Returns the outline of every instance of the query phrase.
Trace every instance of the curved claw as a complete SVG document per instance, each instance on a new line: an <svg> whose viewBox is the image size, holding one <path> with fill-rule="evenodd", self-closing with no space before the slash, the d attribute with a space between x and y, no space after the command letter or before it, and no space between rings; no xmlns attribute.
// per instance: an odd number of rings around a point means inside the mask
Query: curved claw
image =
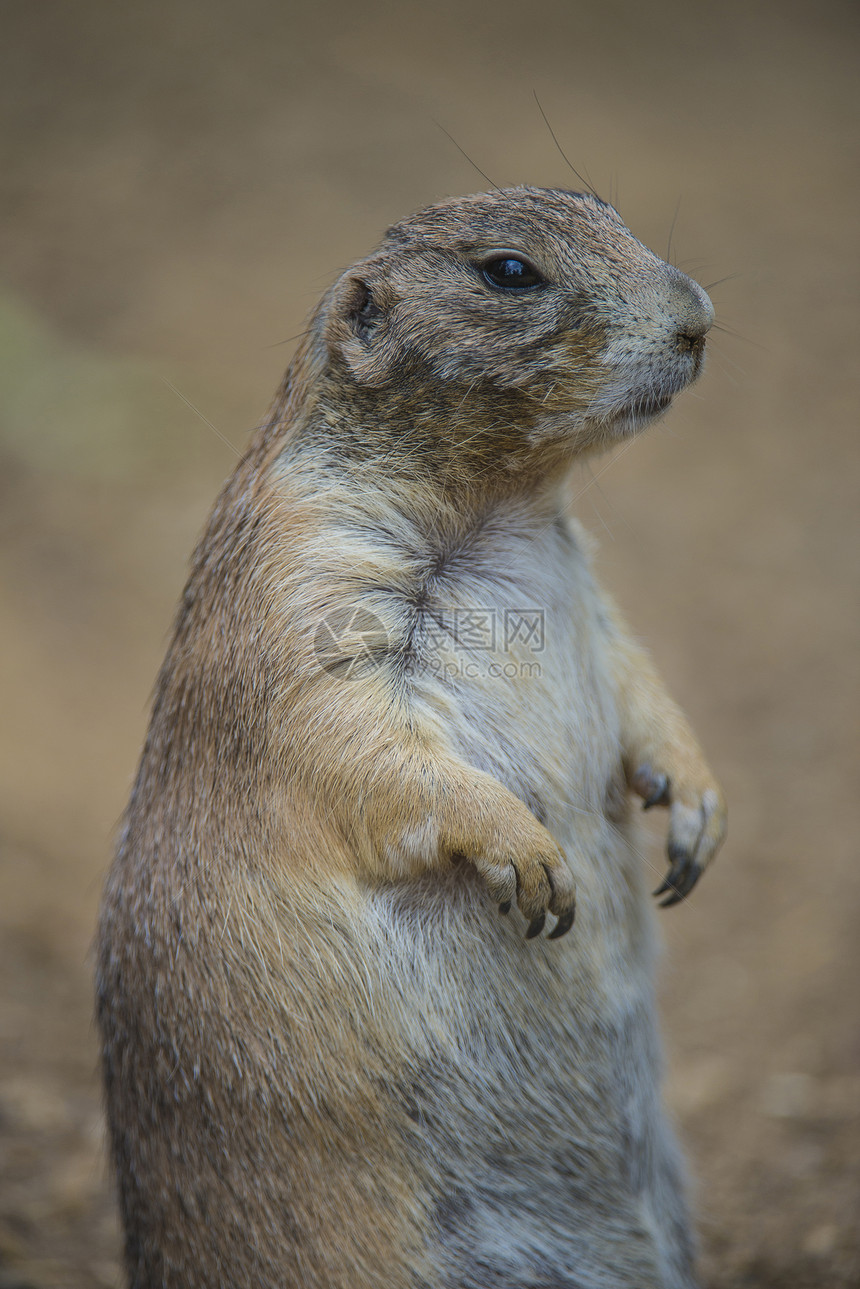
<svg viewBox="0 0 860 1289"><path fill-rule="evenodd" d="M667 848L669 869L664 881L653 893L655 897L666 896L661 902L660 907L671 907L687 897L710 862L724 838L726 829L726 813L721 793L715 785L703 792L697 805L689 801L689 793L684 796L677 793L671 805L670 840ZM650 796L645 807L652 801Z"/></svg>
<svg viewBox="0 0 860 1289"><path fill-rule="evenodd" d="M574 923L576 910L575 906L566 913L558 918L557 924L547 938L553 940L560 938L568 932Z"/></svg>
<svg viewBox="0 0 860 1289"><path fill-rule="evenodd" d="M510 900L506 900L499 905L499 913L502 915L506 915L509 913L512 906L512 902Z"/></svg>
<svg viewBox="0 0 860 1289"><path fill-rule="evenodd" d="M669 872L663 882L653 893L655 897L669 893L666 899L661 901L660 907L669 907L680 902L691 892L702 872L702 868L687 851L670 845L669 854L671 864Z"/></svg>
<svg viewBox="0 0 860 1289"><path fill-rule="evenodd" d="M528 928L525 938L530 939L534 938L539 935L545 925L546 915L542 913L533 919Z"/></svg>
<svg viewBox="0 0 860 1289"><path fill-rule="evenodd" d="M670 891L677 890L691 860L689 852L675 843L670 842L667 849L670 863L670 868L663 882L653 893L655 897Z"/></svg>
<svg viewBox="0 0 860 1289"><path fill-rule="evenodd" d="M688 867L677 883L675 883L671 893L659 903L662 908L670 907L680 902L688 896L697 882L702 870L695 861L691 861Z"/></svg>

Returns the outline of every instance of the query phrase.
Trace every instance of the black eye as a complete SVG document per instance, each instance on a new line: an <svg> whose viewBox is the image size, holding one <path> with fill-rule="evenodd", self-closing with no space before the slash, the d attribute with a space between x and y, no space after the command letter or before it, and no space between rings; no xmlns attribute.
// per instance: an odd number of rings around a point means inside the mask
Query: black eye
<svg viewBox="0 0 860 1289"><path fill-rule="evenodd" d="M509 290L522 290L534 288L545 284L545 279L533 268L521 259L510 256L500 256L485 263L482 267L483 277L491 286Z"/></svg>

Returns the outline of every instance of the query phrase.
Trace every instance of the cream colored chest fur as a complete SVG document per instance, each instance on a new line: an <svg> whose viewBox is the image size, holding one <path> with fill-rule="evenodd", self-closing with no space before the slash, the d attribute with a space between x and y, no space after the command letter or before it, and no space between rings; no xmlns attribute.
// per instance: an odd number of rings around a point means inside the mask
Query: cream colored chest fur
<svg viewBox="0 0 860 1289"><path fill-rule="evenodd" d="M334 613L360 609L382 624L388 647L378 666L398 670L397 699L404 717L429 730L465 762L491 775L522 799L569 853L578 879L588 882L596 835L608 829L604 813L621 776L621 743L613 677L607 659L606 626L586 547L588 540L575 525L543 507L538 511L492 514L478 533L440 560L418 552L419 536L404 530L387 550L356 525L330 533L319 575L327 586L338 585ZM402 845L411 851L434 847L432 827L425 833L403 835Z"/></svg>
<svg viewBox="0 0 860 1289"><path fill-rule="evenodd" d="M553 1230L553 1257L571 1258L566 1207L572 1178L586 1178L596 1155L605 1158L604 1192L616 1209L620 1228L639 1227L660 1245L659 1231L642 1197L644 1179L632 1179L612 1142L639 1143L644 1157L652 1153L657 1126L655 1051L650 1033L652 917L643 896L643 861L627 819L608 819L606 811L620 772L621 747L612 677L607 670L599 598L583 546L567 523L500 524L432 582L411 631L406 700L468 763L491 774L527 803L559 841L576 875L581 907L573 932L561 942L524 941L518 913L502 918L468 864L449 874L367 891L363 921L373 976L386 1014L396 1019L405 1066L415 1071L411 1094L429 1158L445 1158L450 1192L469 1196L468 1238L473 1253L512 1276L535 1227L533 1205L540 1207L542 1230ZM411 858L435 843L432 826L401 839ZM396 634L399 614L385 614L385 597L371 592L366 602ZM565 1141L555 1138L559 1123L565 1123Z"/></svg>
<svg viewBox="0 0 860 1289"><path fill-rule="evenodd" d="M597 597L586 556L566 524L539 521L490 533L431 588L416 637L410 689L414 703L433 715L454 747L467 761L492 775L514 791L553 830L573 831L596 811L603 811L608 782L618 771L620 748L611 679L606 671Z"/></svg>

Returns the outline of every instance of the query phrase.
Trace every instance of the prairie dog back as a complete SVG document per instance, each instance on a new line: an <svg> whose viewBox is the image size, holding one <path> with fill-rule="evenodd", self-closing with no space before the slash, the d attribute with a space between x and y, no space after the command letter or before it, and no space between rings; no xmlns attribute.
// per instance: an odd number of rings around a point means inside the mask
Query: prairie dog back
<svg viewBox="0 0 860 1289"><path fill-rule="evenodd" d="M669 809L669 871L659 894L666 905L686 898L725 834L725 805L691 730L592 574L588 538L568 516L568 480L574 463L644 428L698 373L714 311L700 287L638 243L612 208L591 195L521 187L437 204L391 228L377 250L345 272L323 298L262 430L220 496L192 563L101 914L97 990L108 1109L132 1286L432 1289L691 1289L693 1248L677 1150L659 1104L659 1050L652 989L654 928L631 800Z"/></svg>

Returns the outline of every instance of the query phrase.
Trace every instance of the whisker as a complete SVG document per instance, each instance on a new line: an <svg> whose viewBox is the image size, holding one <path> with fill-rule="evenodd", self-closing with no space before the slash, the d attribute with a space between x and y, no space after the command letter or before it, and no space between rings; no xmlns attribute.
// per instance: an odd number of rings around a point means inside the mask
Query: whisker
<svg viewBox="0 0 860 1289"><path fill-rule="evenodd" d="M711 283L704 285L704 289L709 292L716 287L726 282L734 280L743 277L744 273L737 272L725 276Z"/></svg>
<svg viewBox="0 0 860 1289"><path fill-rule="evenodd" d="M672 240L681 204L682 196L679 194L674 213L670 227L668 238L666 259L668 263L672 264L671 254Z"/></svg>
<svg viewBox="0 0 860 1289"><path fill-rule="evenodd" d="M465 151L449 131L437 121L433 122L448 138L469 163L496 191L501 192L502 190L474 161Z"/></svg>
<svg viewBox="0 0 860 1289"><path fill-rule="evenodd" d="M167 378L162 377L163 383L174 392L180 400L206 424L219 440L232 450L241 461L243 455L235 445L221 433L213 423Z"/></svg>
<svg viewBox="0 0 860 1289"><path fill-rule="evenodd" d="M739 341L757 348L768 353L768 347L754 340L723 323L719 323L715 322L710 329L713 331L717 331Z"/></svg>
<svg viewBox="0 0 860 1289"><path fill-rule="evenodd" d="M263 351L284 345L309 334L312 329L313 328L309 327L281 341L269 345L263 346Z"/></svg>
<svg viewBox="0 0 860 1289"><path fill-rule="evenodd" d="M572 172L586 187L589 192L596 197L598 196L596 191L588 179L581 174L573 165L562 148L556 135L541 104L536 91L533 90L534 99L536 103L554 143L561 156Z"/></svg>

